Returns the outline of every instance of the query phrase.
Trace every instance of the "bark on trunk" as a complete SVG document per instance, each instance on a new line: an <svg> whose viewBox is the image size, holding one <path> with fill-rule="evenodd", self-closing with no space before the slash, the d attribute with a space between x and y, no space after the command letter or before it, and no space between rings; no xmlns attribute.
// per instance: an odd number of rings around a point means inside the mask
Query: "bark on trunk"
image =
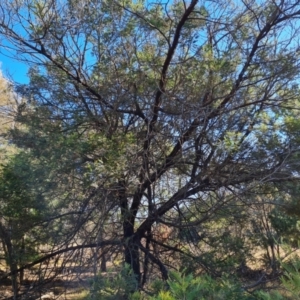
<svg viewBox="0 0 300 300"><path fill-rule="evenodd" d="M25 237L22 238L21 251L21 257L19 259L19 265L22 266L23 266L24 262L23 263L23 258L25 254ZM24 270L21 270L19 274L19 281L20 285L22 285L24 281Z"/></svg>
<svg viewBox="0 0 300 300"><path fill-rule="evenodd" d="M103 272L107 272L106 263L106 255L105 250L102 250L101 258L100 271Z"/></svg>
<svg viewBox="0 0 300 300"><path fill-rule="evenodd" d="M145 247L146 251L144 255L143 273L142 279L141 282L141 287L143 287L147 280L148 270L149 260L150 242L150 238L151 232L149 229L147 232L146 244Z"/></svg>
<svg viewBox="0 0 300 300"><path fill-rule="evenodd" d="M125 263L129 265L135 275L135 277L137 281L137 290L140 286L141 278L140 268L139 253L139 249L138 244L136 240L136 238L134 238L134 230L132 225L125 222L123 227L124 229L124 251Z"/></svg>
<svg viewBox="0 0 300 300"><path fill-rule="evenodd" d="M137 281L137 286L130 292L134 292L140 288L141 278L139 256L139 247L138 238L134 234L134 225L135 217L132 211L129 209L128 202L126 195L125 182L120 181L119 199L120 203L122 219L123 227L124 249L124 257L125 263L129 265L133 272Z"/></svg>
<svg viewBox="0 0 300 300"><path fill-rule="evenodd" d="M11 278L12 282L12 286L13 294L14 294L13 299L16 300L18 299L18 278L17 274L14 273L18 268L16 264L14 263L10 263L10 270L12 274Z"/></svg>
<svg viewBox="0 0 300 300"><path fill-rule="evenodd" d="M14 253L14 249L8 232L4 226L0 223L0 235L2 240L5 244L7 252L6 254L8 259L8 263L10 268L12 285L13 295L14 293L13 300L17 300L18 296L18 277L16 272L15 272L18 268L15 257Z"/></svg>

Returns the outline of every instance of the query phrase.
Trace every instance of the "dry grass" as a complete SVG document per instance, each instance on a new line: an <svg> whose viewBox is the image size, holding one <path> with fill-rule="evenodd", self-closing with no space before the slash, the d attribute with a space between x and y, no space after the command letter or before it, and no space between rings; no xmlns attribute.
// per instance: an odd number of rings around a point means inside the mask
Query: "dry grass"
<svg viewBox="0 0 300 300"><path fill-rule="evenodd" d="M82 300L87 297L90 286L91 279L94 277L95 271L93 267L89 267L87 264L82 266L80 261L69 261L68 263L62 264L62 260L57 261L51 261L44 265L37 266L25 272L26 284L20 287L20 294L26 292L30 291L31 287L38 282L38 278L42 271L46 279L51 279L52 276L54 279L42 286L39 291L35 294L36 300L43 295L48 294L52 292L57 300L76 300L74 299ZM0 283L0 299L7 299L13 297L10 278ZM0 270L4 274L8 271L6 264L0 264ZM110 270L116 269L112 263L108 262L106 267ZM102 273L104 276L115 273L113 271L108 273Z"/></svg>
<svg viewBox="0 0 300 300"><path fill-rule="evenodd" d="M47 274L50 277L55 275L55 279L43 286L39 295L43 295L47 293L53 292L56 300L83 300L87 298L91 280L94 276L94 272L93 268L87 265L81 265L81 261L73 260L63 264L63 259L55 262L51 261L45 266L37 266L30 271L26 271L25 276L29 283L36 282L37 280L37 275L39 268L49 269ZM262 266L262 259L265 251L261 249L255 249L254 255L255 260L246 264L253 270L259 270ZM0 284L0 299L7 299L12 296L11 287L8 280L5 284L3 283ZM107 268L111 271L108 273L101 273L105 276L108 275L110 276L120 269L116 267L111 263L107 263ZM265 283L266 289L280 286L280 281ZM0 262L0 270L7 270L7 266ZM61 274L56 273L57 269L63 267ZM22 287L21 292L29 289L27 285L26 287ZM283 250L280 253L283 257L285 254ZM300 254L300 250L294 253L295 254ZM248 283L251 284L251 280L247 279ZM285 291L282 292L287 295Z"/></svg>
<svg viewBox="0 0 300 300"><path fill-rule="evenodd" d="M88 295L88 291L87 290L83 290L83 291L76 293L69 293L65 299L68 300L82 300L86 299Z"/></svg>

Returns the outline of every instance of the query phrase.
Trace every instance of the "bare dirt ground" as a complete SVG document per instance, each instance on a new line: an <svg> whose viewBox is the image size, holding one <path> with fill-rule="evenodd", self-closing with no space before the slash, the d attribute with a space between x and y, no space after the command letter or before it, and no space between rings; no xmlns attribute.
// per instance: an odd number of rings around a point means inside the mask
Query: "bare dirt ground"
<svg viewBox="0 0 300 300"><path fill-rule="evenodd" d="M39 284L38 274L40 269L36 268L30 271L26 271L24 275L26 279L19 289L19 294L24 296L21 299L41 299L45 300L49 299L66 300L84 299L87 295L92 283L95 273L100 274L94 268L77 265L73 263L68 265L61 269L59 275L56 267L49 265L46 267L50 270L48 272L45 267L42 269L44 277L43 279L48 283L44 284ZM1 282L0 283L0 299L7 300L12 299L13 293L12 294L11 280L8 278ZM101 273L102 276L112 276L115 272L111 271ZM108 270L113 270L115 267L108 261L107 266ZM0 270L5 270L6 268L0 266ZM30 296L30 298L24 295Z"/></svg>
<svg viewBox="0 0 300 300"><path fill-rule="evenodd" d="M33 300L38 299L47 300L46 295L50 295L48 299L67 300L85 300L91 287L93 280L100 270L99 260L95 259L89 251L86 250L79 256L62 257L57 260L51 260L46 263L34 267L24 273L25 282L21 285L19 291L20 295L32 295L29 297L23 297L19 299ZM261 260L265 252L260 249L255 249L255 263L247 262L246 270L241 270L240 276L244 278L245 282L249 284L255 283L262 275L260 272L261 264ZM12 299L11 280L8 278L0 282L0 299L7 300ZM118 270L119 272L119 267L111 262L106 262L107 271L100 274L108 277L115 276ZM8 272L7 266L0 262L0 276ZM271 286L275 284L275 281L270 281ZM46 284L38 284L42 281L46 281ZM93 264L93 261L98 261L98 264ZM300 254L297 250L295 254ZM280 284L278 281L276 284Z"/></svg>

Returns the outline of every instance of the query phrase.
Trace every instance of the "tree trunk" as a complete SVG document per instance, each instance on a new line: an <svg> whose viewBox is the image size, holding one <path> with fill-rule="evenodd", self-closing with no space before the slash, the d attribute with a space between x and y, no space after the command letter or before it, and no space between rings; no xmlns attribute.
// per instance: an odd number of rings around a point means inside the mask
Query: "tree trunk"
<svg viewBox="0 0 300 300"><path fill-rule="evenodd" d="M24 262L23 259L24 261L25 249L25 238L24 236L22 237L21 250L19 260L19 265L22 266L23 266ZM24 270L22 269L19 274L19 279L20 285L22 285L24 280Z"/></svg>
<svg viewBox="0 0 300 300"><path fill-rule="evenodd" d="M139 249L138 244L136 240L136 238L134 238L134 232L133 225L128 223L129 222L124 222L124 227L123 225L124 233L124 253L125 263L129 265L135 275L135 277L137 281L137 290L140 286L141 278L140 268L139 255Z"/></svg>
<svg viewBox="0 0 300 300"><path fill-rule="evenodd" d="M151 232L149 229L147 232L147 236L146 241L145 248L147 252L146 251L144 257L143 272L143 276L141 280L141 287L143 287L147 280L148 269L149 261L150 242L150 238Z"/></svg>
<svg viewBox="0 0 300 300"><path fill-rule="evenodd" d="M10 270L12 273L11 277L12 283L12 288L14 296L13 297L14 300L17 300L18 296L18 277L16 273L14 273L17 268L17 264L16 264L12 262L11 264L10 262Z"/></svg>
<svg viewBox="0 0 300 300"><path fill-rule="evenodd" d="M106 256L105 249L102 250L101 258L100 271L103 272L107 272L106 263Z"/></svg>
<svg viewBox="0 0 300 300"><path fill-rule="evenodd" d="M126 196L125 182L120 181L119 183L121 187L119 191L119 198L121 210L122 219L123 227L124 249L124 256L125 264L129 265L134 274L137 281L136 287L131 291L132 293L139 289L141 281L140 265L139 258L139 249L137 241L139 238L134 236L134 222L135 218L130 210L128 206L128 200Z"/></svg>
<svg viewBox="0 0 300 300"><path fill-rule="evenodd" d="M6 228L0 223L0 235L2 240L5 244L7 252L6 254L11 274L12 287L13 293L13 300L17 300L18 296L18 277L16 272L15 272L18 268L14 253L14 249L11 241L10 236Z"/></svg>

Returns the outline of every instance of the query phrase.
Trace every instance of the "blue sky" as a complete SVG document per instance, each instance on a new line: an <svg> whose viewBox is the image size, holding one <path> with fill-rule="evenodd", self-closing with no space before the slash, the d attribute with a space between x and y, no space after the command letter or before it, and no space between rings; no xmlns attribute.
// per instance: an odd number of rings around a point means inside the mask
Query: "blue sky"
<svg viewBox="0 0 300 300"><path fill-rule="evenodd" d="M27 70L28 72L28 65L25 64L15 59L8 57L1 53L0 54L1 71L6 78L11 79L16 82L19 83L28 83Z"/></svg>

